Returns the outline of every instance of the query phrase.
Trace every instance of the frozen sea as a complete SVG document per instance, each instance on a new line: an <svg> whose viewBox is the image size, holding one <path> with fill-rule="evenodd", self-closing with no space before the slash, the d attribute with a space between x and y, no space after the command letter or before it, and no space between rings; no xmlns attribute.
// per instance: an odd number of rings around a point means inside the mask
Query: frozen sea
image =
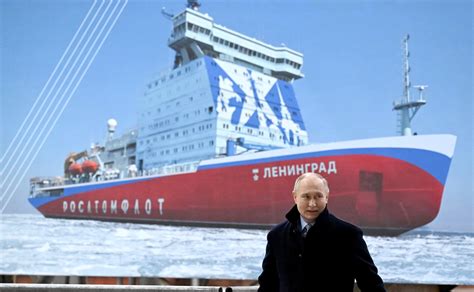
<svg viewBox="0 0 474 292"><path fill-rule="evenodd" d="M187 278L252 279L256 279L261 271L261 263L265 250L267 231L214 228L179 227L73 220L48 219L38 215L0 215L0 274L57 275L101 276L133 276ZM411 232L397 237L365 237L371 253L384 281L394 283L474 284L474 234L450 233Z"/></svg>

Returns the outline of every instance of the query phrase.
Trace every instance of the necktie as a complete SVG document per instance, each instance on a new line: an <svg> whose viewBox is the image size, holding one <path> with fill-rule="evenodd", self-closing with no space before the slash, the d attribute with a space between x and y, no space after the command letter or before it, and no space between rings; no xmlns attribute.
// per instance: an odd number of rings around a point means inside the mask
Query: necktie
<svg viewBox="0 0 474 292"><path fill-rule="evenodd" d="M306 237L307 234L312 225L311 224L307 224L303 229L302 232L302 236L305 237Z"/></svg>

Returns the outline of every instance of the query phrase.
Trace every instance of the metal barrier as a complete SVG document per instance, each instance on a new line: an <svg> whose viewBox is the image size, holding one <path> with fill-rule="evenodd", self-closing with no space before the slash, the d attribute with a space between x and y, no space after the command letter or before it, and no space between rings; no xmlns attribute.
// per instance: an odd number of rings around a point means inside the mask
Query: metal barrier
<svg viewBox="0 0 474 292"><path fill-rule="evenodd" d="M80 292L89 291L100 292L121 291L144 292L148 292L152 291L157 292L176 292L191 291L214 292L219 292L226 291L225 288L217 287L191 286L166 286L144 285L98 285L76 284L0 284L0 291L9 292Z"/></svg>
<svg viewBox="0 0 474 292"><path fill-rule="evenodd" d="M211 286L171 286L149 285L100 285L78 284L0 284L0 291L9 292L86 292L90 291L99 292L118 292L122 291L143 292L147 292L151 291L158 292L183 292L187 291L216 292L257 292L258 286L221 287ZM445 292L449 291L458 292L474 292L474 286L433 285L421 284L386 284L386 290L389 292L411 292L415 291L430 292ZM359 291L356 287L353 292Z"/></svg>
<svg viewBox="0 0 474 292"><path fill-rule="evenodd" d="M70 276L36 275L4 275L0 274L0 291L11 292L80 292L89 291L108 292L112 291L116 292L125 291L139 292L143 291L170 292L196 291L209 292L257 292L258 288L258 284L256 279L233 279L170 278L148 277L112 277L90 276ZM411 292L415 291L430 292L474 292L474 285L428 284L404 283L385 283L385 287L388 292ZM354 286L354 292L360 292L356 284Z"/></svg>
<svg viewBox="0 0 474 292"><path fill-rule="evenodd" d="M98 285L76 284L0 284L0 291L9 292L85 292L89 291L100 292L121 291L144 292L154 291L155 292L180 292L189 291L216 292L231 292L235 291L244 292L256 292L258 287L240 287L236 288L228 287L217 287L195 286L166 286L144 285Z"/></svg>

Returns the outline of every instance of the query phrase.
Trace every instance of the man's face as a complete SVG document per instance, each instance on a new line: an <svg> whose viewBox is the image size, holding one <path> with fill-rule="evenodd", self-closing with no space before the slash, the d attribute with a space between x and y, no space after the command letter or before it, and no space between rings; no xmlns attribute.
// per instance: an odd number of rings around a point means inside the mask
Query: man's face
<svg viewBox="0 0 474 292"><path fill-rule="evenodd" d="M302 179L299 183L296 190L293 193L294 200L298 210L300 214L307 223L313 223L319 215L325 208L327 204L328 200L328 194L324 185L322 181L318 177L314 176L309 176Z"/></svg>

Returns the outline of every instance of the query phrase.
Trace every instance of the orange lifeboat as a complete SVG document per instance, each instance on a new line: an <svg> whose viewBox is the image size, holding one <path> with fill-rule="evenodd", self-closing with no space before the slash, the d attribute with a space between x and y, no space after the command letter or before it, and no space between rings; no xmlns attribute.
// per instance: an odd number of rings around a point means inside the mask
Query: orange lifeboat
<svg viewBox="0 0 474 292"><path fill-rule="evenodd" d="M98 167L98 163L92 160L85 160L82 164L82 169L84 173L95 173L97 171Z"/></svg>
<svg viewBox="0 0 474 292"><path fill-rule="evenodd" d="M77 175L81 174L83 170L82 171L82 167L81 164L77 163L73 163L69 166L68 170L70 174L71 173L73 175Z"/></svg>

